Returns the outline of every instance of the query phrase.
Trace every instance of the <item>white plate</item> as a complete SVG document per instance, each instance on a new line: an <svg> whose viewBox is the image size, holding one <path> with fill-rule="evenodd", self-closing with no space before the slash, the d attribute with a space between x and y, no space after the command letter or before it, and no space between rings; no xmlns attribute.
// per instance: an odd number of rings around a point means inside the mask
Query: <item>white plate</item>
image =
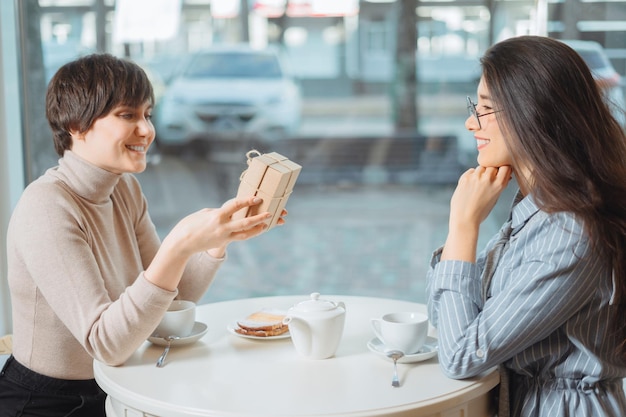
<svg viewBox="0 0 626 417"><path fill-rule="evenodd" d="M396 361L399 363L413 363L427 360L437 355L437 339L429 336L421 350L418 353L406 355ZM382 358L392 361L392 359L386 356L385 352L387 349L383 343L378 338L374 338L367 343L369 350Z"/></svg>
<svg viewBox="0 0 626 417"><path fill-rule="evenodd" d="M190 335L182 338L171 341L171 346L179 346L194 343L204 336L208 330L208 326L206 324L199 322L195 322ZM167 346L167 341L162 337L156 336L154 334L147 339L152 343L161 346Z"/></svg>
<svg viewBox="0 0 626 417"><path fill-rule="evenodd" d="M290 338L289 330L285 333L275 336L264 336L266 337L259 336L240 334L234 330L239 327L236 322L227 325L227 330L231 333L237 336L244 338L259 340L276 340L281 339Z"/></svg>

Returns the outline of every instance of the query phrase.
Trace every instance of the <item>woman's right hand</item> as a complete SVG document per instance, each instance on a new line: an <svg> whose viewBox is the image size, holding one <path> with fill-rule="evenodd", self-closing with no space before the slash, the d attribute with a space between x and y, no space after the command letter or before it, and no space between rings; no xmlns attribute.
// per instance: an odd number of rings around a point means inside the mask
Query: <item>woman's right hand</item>
<svg viewBox="0 0 626 417"><path fill-rule="evenodd" d="M495 205L500 195L505 189L511 178L511 166L493 167L485 167L479 166L468 170L460 177L457 186L450 203L450 220L451 226L459 224L470 224L478 227L487 217Z"/></svg>
<svg viewBox="0 0 626 417"><path fill-rule="evenodd" d="M451 199L450 207L449 230L441 257L442 260L459 260L471 262L475 262L478 237L480 224L485 220L495 205L499 197L510 181L512 171L510 166L494 167L485 167L480 166L468 170L461 176Z"/></svg>
<svg viewBox="0 0 626 417"><path fill-rule="evenodd" d="M181 250L185 250L190 255L194 253L216 248L224 248L233 241L245 240L258 235L264 231L266 227L265 222L272 216L268 211L252 216L233 219L233 215L238 211L261 203L262 199L255 197L249 198L237 198L229 200L219 208L208 208L202 209L183 218L172 230L165 240L172 239L176 241Z"/></svg>
<svg viewBox="0 0 626 417"><path fill-rule="evenodd" d="M265 223L272 215L266 212L252 216L233 219L233 215L241 209L260 204L263 200L255 196L249 198L236 198L228 201L219 208L205 208L189 215L179 221L165 238L153 260L144 273L145 278L160 287L172 291L177 287L187 262L193 254L204 251L211 250L213 254L218 253L223 254L228 244L237 240L245 240L258 235L268 227Z"/></svg>

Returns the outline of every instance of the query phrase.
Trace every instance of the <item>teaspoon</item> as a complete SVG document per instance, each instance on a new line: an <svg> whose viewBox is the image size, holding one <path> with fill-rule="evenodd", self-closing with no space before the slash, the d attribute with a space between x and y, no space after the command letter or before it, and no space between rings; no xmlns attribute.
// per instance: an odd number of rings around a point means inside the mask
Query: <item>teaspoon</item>
<svg viewBox="0 0 626 417"><path fill-rule="evenodd" d="M394 373L392 381L392 386L395 387L399 387L400 385L397 372L397 360L403 357L404 355L403 351L397 350L389 350L385 352L386 356L387 356L393 360L394 366Z"/></svg>
<svg viewBox="0 0 626 417"><path fill-rule="evenodd" d="M157 361L156 364L157 367L161 367L164 365L164 361L170 349L172 340L177 340L181 337L173 335L171 335L164 338L167 342L167 344L164 351Z"/></svg>

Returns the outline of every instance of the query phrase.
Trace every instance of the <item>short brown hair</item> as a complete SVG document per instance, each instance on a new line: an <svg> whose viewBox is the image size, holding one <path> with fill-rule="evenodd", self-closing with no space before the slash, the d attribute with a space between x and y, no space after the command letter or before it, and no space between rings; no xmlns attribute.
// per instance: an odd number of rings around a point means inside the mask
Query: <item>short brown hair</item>
<svg viewBox="0 0 626 417"><path fill-rule="evenodd" d="M154 104L154 94L152 86L146 74L140 66L133 62L105 53L88 55L65 64L58 70L49 83L46 96L46 116L52 130L55 149L59 156L63 156L64 151L71 148L72 142L70 131L86 132L96 120L106 115L114 108L119 105L138 107L147 102Z"/></svg>

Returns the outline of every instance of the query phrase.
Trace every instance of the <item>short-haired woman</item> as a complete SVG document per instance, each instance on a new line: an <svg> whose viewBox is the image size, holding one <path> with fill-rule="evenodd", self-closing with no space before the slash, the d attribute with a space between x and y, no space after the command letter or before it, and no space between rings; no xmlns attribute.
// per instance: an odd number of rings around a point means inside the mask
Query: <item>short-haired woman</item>
<svg viewBox="0 0 626 417"><path fill-rule="evenodd" d="M49 84L46 100L47 117L53 133L55 148L60 157L59 164L28 185L14 210L8 229L8 274L13 312L13 353L0 374L0 416L104 416L105 395L94 381L93 359L120 366L150 335L174 298L198 301L208 288L224 258L228 243L253 237L264 231L269 212L238 220L230 218L239 209L260 203L258 199L233 199L217 209L203 209L182 219L161 242L148 213L146 200L134 174L146 169L146 154L156 135L150 119L154 100L152 87L144 71L135 63L106 54L93 54L66 64L59 69Z"/></svg>

